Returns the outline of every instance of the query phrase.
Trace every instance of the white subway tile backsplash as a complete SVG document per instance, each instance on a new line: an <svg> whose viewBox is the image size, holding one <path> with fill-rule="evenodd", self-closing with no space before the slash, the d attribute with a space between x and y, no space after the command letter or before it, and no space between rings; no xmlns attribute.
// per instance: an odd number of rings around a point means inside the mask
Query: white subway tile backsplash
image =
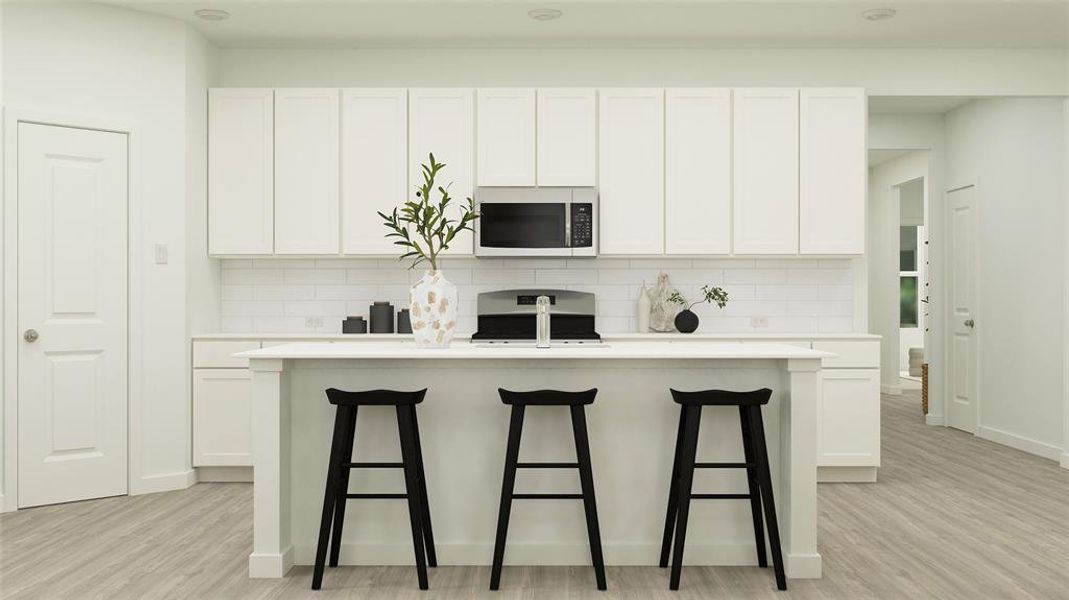
<svg viewBox="0 0 1069 600"><path fill-rule="evenodd" d="M850 332L853 327L853 273L850 259L703 259L677 258L515 259L477 259L473 257L446 257L440 266L458 287L459 303L458 329L471 332L476 326L476 294L503 289L542 286L591 292L597 295L597 329L604 333L634 332L637 325L637 301L641 284L653 287L660 272L668 272L671 284L692 302L701 298L701 285L719 285L729 293L729 304L724 310L703 302L693 308L701 316L700 332ZM321 259L226 259L222 261L221 325L224 332L338 332L344 315L368 315L368 306L377 299L391 302L397 310L406 307L409 287L423 275L425 264L410 270L407 263L390 258L325 258ZM769 327L753 328L754 316L766 319Z"/></svg>

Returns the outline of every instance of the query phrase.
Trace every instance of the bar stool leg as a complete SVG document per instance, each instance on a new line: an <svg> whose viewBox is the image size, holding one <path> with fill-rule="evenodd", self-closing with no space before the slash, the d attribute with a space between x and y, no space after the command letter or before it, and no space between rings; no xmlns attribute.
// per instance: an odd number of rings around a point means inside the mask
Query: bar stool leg
<svg viewBox="0 0 1069 600"><path fill-rule="evenodd" d="M775 507L766 442L764 434L763 420L760 406L751 406L750 410L752 435L757 457L758 473L765 516L768 527L768 536L771 547L774 571L778 590L787 590L778 525Z"/></svg>
<svg viewBox="0 0 1069 600"><path fill-rule="evenodd" d="M701 406L688 406L684 408L685 414L684 436L681 454L680 477L678 489L678 512L673 555L673 562L670 577L670 590L679 590L686 532L688 520L696 455L697 441L701 415Z"/></svg>
<svg viewBox="0 0 1069 600"><path fill-rule="evenodd" d="M427 573L426 554L424 543L424 530L422 522L423 509L418 482L418 473L411 411L406 406L397 406L396 410L400 437L406 489L419 587L422 591L429 588Z"/></svg>
<svg viewBox="0 0 1069 600"><path fill-rule="evenodd" d="M336 486L338 485L339 467L343 453L342 446L345 436L345 424L348 413L346 407L338 406L336 410L334 429L325 488L324 499L315 564L313 572L312 589L317 591L321 586L334 514L334 504L336 497Z"/></svg>
<svg viewBox="0 0 1069 600"><path fill-rule="evenodd" d="M437 567L436 551L433 537L427 490L422 451L419 434L419 429L415 406L411 405L410 410L413 430L416 464L419 483L418 487L423 510L421 517L426 554L429 567Z"/></svg>
<svg viewBox="0 0 1069 600"><path fill-rule="evenodd" d="M589 443L584 406L580 405L574 405L570 407L576 448L576 452L583 498L592 562L595 572L598 590L607 590L604 564L592 472Z"/></svg>
<svg viewBox="0 0 1069 600"><path fill-rule="evenodd" d="M674 453L674 460L672 469L663 537L659 564L660 568L666 568L669 562L671 545L678 508L678 483L680 464L680 453L682 445L685 419L685 409L681 408Z"/></svg>
<svg viewBox="0 0 1069 600"><path fill-rule="evenodd" d="M758 561L760 567L767 568L768 564L761 504L761 497L757 465L754 448L753 431L748 407L739 405L739 413L745 459L745 462L755 466L746 468L752 516Z"/></svg>
<svg viewBox="0 0 1069 600"><path fill-rule="evenodd" d="M509 522L518 459L525 407L521 405L513 405L509 430L505 464L496 537L492 566L490 589L495 590L499 589L507 533Z"/></svg>
<svg viewBox="0 0 1069 600"><path fill-rule="evenodd" d="M338 567L347 498L351 469L342 467L339 476L339 484L336 488L334 521L332 529L332 541L330 549L328 567ZM340 463L351 462L355 438L355 429L358 410L358 406L344 407L347 414L344 420L345 425L344 438L342 443Z"/></svg>

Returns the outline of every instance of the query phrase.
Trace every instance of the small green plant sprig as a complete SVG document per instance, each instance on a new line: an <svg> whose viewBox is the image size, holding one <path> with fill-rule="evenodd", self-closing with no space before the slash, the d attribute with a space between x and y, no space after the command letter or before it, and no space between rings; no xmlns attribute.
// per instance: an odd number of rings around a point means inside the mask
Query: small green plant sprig
<svg viewBox="0 0 1069 600"><path fill-rule="evenodd" d="M410 269L425 261L429 263L432 270L438 271L438 258L442 251L446 250L457 234L465 230L473 231L472 223L478 218L472 197L468 197L459 220L449 218L447 210L452 200L448 191L449 185L435 186L435 180L446 164L437 162L432 152L429 156L429 164L421 165L424 183L417 188L415 200L406 201L400 209L395 207L390 214L378 212L389 232L385 237L398 239L392 243L407 249L398 259L414 258ZM436 188L441 199L436 203L429 198Z"/></svg>
<svg viewBox="0 0 1069 600"><path fill-rule="evenodd" d="M686 299L678 290L673 292L667 299L670 303L676 304L684 307L684 310L689 310L695 305L703 302L710 303L714 303L720 308L724 308L728 301L728 293L719 287L715 286L704 285L701 289L703 295L703 299L698 301L689 303Z"/></svg>

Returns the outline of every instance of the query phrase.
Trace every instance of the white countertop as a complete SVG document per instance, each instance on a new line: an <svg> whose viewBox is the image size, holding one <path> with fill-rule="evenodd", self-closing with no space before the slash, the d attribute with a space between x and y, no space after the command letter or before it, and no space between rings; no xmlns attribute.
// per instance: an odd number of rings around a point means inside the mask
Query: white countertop
<svg viewBox="0 0 1069 600"><path fill-rule="evenodd" d="M665 342L644 342L628 341L610 342L598 345L555 345L551 348L541 349L530 346L510 346L475 344L462 341L443 349L423 348L407 341L386 342L306 342L281 345L238 353L236 357L255 359L373 359L438 360L460 359L501 360L557 359L574 360L637 359L653 360L712 359L761 360L813 359L834 358L835 354L786 344L764 343L741 344L711 341L707 343L677 344Z"/></svg>
<svg viewBox="0 0 1069 600"><path fill-rule="evenodd" d="M673 333L611 333L601 334L604 341L682 341L705 340L713 341L726 340L879 340L880 335L861 333L741 333L695 333L691 334ZM191 336L193 340L275 340L376 342L387 341L402 341L411 340L411 334L369 334L310 333L222 333L198 334ZM467 342L471 334L465 333L456 335L456 342Z"/></svg>

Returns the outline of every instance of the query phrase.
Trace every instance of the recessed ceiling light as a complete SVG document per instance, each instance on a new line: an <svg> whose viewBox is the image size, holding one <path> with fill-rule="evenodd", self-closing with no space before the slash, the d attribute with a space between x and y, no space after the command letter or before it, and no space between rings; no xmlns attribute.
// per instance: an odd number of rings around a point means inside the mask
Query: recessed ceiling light
<svg viewBox="0 0 1069 600"><path fill-rule="evenodd" d="M222 21L228 19L231 14L227 11L219 9L199 9L194 11L194 14L200 19L208 21Z"/></svg>
<svg viewBox="0 0 1069 600"><path fill-rule="evenodd" d="M862 13L863 18L870 21L880 21L893 18L897 13L896 9L884 8L878 8L876 9L871 9L867 10Z"/></svg>
<svg viewBox="0 0 1069 600"><path fill-rule="evenodd" d="M528 12L529 17L535 20L542 21L548 21L557 19L562 16L562 11L556 9L542 8L540 9L533 9Z"/></svg>

